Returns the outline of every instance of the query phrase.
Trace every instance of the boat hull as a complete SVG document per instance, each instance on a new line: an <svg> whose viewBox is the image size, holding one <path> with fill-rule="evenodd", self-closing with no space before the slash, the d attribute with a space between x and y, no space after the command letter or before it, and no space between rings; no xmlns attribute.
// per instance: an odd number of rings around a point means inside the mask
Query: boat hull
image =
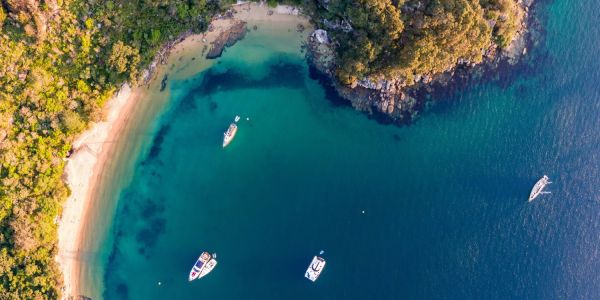
<svg viewBox="0 0 600 300"><path fill-rule="evenodd" d="M544 175L541 179L538 180L532 189L529 197L528 202L531 202L536 199L539 195L543 193L543 189L544 189L546 185L550 183L548 176Z"/></svg>
<svg viewBox="0 0 600 300"><path fill-rule="evenodd" d="M217 264L217 262L214 258L209 261L200 273L198 277L198 279L199 279L205 276L211 272L216 266Z"/></svg>
<svg viewBox="0 0 600 300"><path fill-rule="evenodd" d="M323 258L314 255L313 259L307 269L305 273L305 277L313 282L314 282L318 279L325 266L326 262Z"/></svg>
<svg viewBox="0 0 600 300"><path fill-rule="evenodd" d="M235 137L235 136L237 132L237 125L233 123L232 123L224 134L223 144L222 147L224 148L228 146Z"/></svg>
<svg viewBox="0 0 600 300"><path fill-rule="evenodd" d="M188 279L190 281L201 278L213 270L216 265L216 261L211 254L207 252L203 252L198 259L190 271Z"/></svg>

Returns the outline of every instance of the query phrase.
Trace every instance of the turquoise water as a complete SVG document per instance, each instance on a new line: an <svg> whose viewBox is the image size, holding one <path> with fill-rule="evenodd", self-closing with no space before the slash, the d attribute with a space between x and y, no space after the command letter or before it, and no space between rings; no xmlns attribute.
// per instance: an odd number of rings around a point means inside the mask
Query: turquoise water
<svg viewBox="0 0 600 300"><path fill-rule="evenodd" d="M488 298L594 298L600 289L599 221L600 149L599 55L600 28L594 25L600 4L590 0L578 2L556 1L537 10L545 28L545 40L530 51L528 61L496 79L477 82L437 99L412 126L385 126L327 97L323 88L311 76L300 49L298 34L287 28L254 31L224 54L214 67L186 79L169 81L171 101L151 127L130 183L116 193L117 208L105 251L111 254L104 263L104 299L309 299ZM201 251L217 252L219 263L213 272L201 280L187 283L188 271ZM322 249L328 265L316 284L302 278L308 263ZM527 204L527 197L532 184L545 173L555 182L548 188L552 193ZM222 133L236 114L241 116L237 137L227 149L221 149Z"/></svg>

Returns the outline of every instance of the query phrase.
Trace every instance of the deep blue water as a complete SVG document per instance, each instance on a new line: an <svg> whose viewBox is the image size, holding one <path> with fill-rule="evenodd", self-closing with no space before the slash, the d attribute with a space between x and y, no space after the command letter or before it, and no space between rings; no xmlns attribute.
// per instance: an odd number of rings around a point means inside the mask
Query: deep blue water
<svg viewBox="0 0 600 300"><path fill-rule="evenodd" d="M592 299L600 296L600 178L600 27L596 26L600 2L589 0L542 3L536 11L544 29L542 41L530 50L526 61L502 75L463 86L431 104L412 125L400 127L381 124L352 109L326 100L324 88L311 78L296 39L251 32L247 38L228 50L215 66L186 80L169 82L173 100L153 126L131 183L117 193L118 209L113 223L114 243L105 244L111 253L104 273L105 299L334 299L529 298ZM219 264L211 274L199 281L187 283L187 273L202 250L218 253ZM313 255L324 249L327 266L316 284L303 278L303 273ZM550 194L527 204L529 189L542 174L551 176ZM220 148L222 133L236 114L243 117L237 137L226 150ZM290 44L290 52L265 46L267 40Z"/></svg>

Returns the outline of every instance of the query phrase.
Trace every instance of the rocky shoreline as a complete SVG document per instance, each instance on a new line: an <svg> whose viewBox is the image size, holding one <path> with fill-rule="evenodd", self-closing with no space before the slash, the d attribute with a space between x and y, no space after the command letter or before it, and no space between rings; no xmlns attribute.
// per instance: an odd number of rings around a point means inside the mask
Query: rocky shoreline
<svg viewBox="0 0 600 300"><path fill-rule="evenodd" d="M227 20L233 22L222 32L220 32L216 39L210 42L211 47L205 56L208 59L215 59L221 56L226 47L230 47L239 41L243 39L248 31L246 22L234 19L234 11L230 9L225 14L215 16L207 28L207 32L200 34L200 38L204 40L207 33L214 31L214 23L218 20ZM148 67L142 71L141 81L147 88L152 80L156 79L158 65L167 65L167 58L171 56L171 51L177 46L195 33L190 29L175 38L170 40L161 47ZM161 92L166 88L168 73L161 79ZM204 56L206 49L202 53Z"/></svg>
<svg viewBox="0 0 600 300"><path fill-rule="evenodd" d="M228 30L225 31L220 35L211 43L211 47L206 56L207 59L215 59L221 56L223 52L226 47L230 47L240 40L244 38L246 34L247 30L247 24L245 21L235 20L235 21Z"/></svg>
<svg viewBox="0 0 600 300"><path fill-rule="evenodd" d="M539 38L539 23L531 12L535 9L533 0L525 0L520 2L524 15L518 34L506 50L499 50L495 45L491 45L485 53L483 62L479 64L473 64L466 61L460 62L452 69L442 73L431 76L417 76L416 84L407 86L402 79L381 80L374 82L367 79L360 80L358 84L352 87L341 84L336 78L334 72L334 52L321 37L314 33L310 37L307 47L307 57L312 69L319 73L321 83L335 90L339 97L344 99L357 110L365 112L383 123L407 124L414 120L429 99L437 99L439 95L447 95L447 91L463 86L473 80L496 77L499 72L506 72L515 67L526 54L528 49L537 45Z"/></svg>

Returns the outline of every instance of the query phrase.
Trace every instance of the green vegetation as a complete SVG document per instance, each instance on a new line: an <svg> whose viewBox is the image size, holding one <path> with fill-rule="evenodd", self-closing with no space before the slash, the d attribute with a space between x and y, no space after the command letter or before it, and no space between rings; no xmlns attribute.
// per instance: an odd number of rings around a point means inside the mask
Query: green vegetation
<svg viewBox="0 0 600 300"><path fill-rule="evenodd" d="M514 0L480 0L482 7L486 9L486 19L495 22L494 31L494 38L496 43L502 48L507 47L517 33L521 21L523 17L523 11Z"/></svg>
<svg viewBox="0 0 600 300"><path fill-rule="evenodd" d="M210 16L220 8L216 3L203 0L154 0L138 1L116 0L51 0L39 1L17 0L0 0L0 7L0 299L56 299L60 296L61 276L54 259L56 252L56 218L59 214L61 205L69 192L62 179L64 165L73 137L86 128L90 121L100 119L100 107L125 80L135 83L141 69L149 64L160 46L166 41L175 38L188 29L200 31L206 27Z"/></svg>
<svg viewBox="0 0 600 300"><path fill-rule="evenodd" d="M60 296L61 276L54 260L56 252L56 218L69 192L62 179L65 160L73 138L93 121L100 119L100 108L123 82L137 83L142 69L150 63L160 46L188 30L201 31L207 27L210 16L232 0L0 0L0 299L54 299ZM352 84L362 77L403 77L410 83L416 75L432 74L449 69L460 59L481 62L483 51L493 42L505 48L515 35L523 13L513 0L290 0L282 2L302 5L319 21L325 19L343 26L351 25L352 30L329 30L338 43L337 75L343 83ZM277 1L269 0L269 6L275 5Z"/></svg>
<svg viewBox="0 0 600 300"><path fill-rule="evenodd" d="M500 47L507 47L514 37L522 18L522 11L514 0L348 0L330 0L325 8L321 4L325 2L316 0L311 11L318 21L324 19L332 23L341 25L339 29L329 31L338 45L337 76L341 82L350 85L365 77L377 78L384 77L404 78L411 85L416 75L429 75L442 72L455 66L459 60L481 63L485 50L494 42ZM343 30L344 23L349 30Z"/></svg>

